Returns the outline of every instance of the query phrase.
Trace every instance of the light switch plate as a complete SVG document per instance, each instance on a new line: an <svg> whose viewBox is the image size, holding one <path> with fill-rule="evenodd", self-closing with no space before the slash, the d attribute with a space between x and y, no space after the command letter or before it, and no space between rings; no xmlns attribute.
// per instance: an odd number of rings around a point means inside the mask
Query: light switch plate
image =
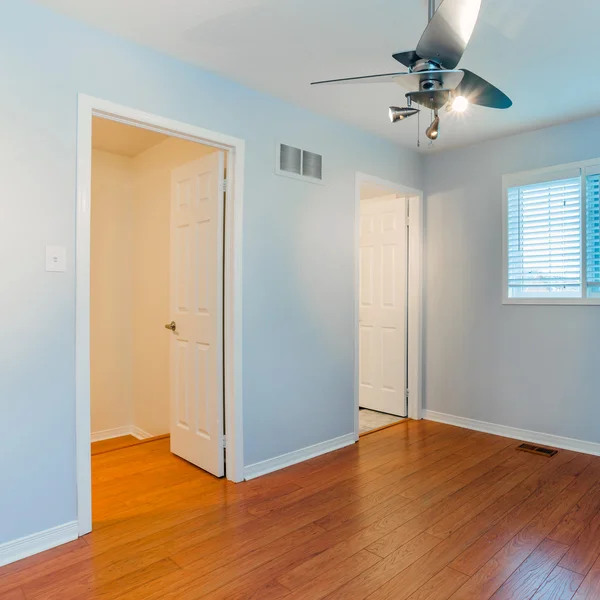
<svg viewBox="0 0 600 600"><path fill-rule="evenodd" d="M63 246L46 246L46 271L51 272L66 272L66 248Z"/></svg>

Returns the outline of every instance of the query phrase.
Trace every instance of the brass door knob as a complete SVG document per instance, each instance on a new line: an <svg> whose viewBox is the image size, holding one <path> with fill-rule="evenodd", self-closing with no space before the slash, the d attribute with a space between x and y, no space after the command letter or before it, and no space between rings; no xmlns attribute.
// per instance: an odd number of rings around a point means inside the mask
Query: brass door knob
<svg viewBox="0 0 600 600"><path fill-rule="evenodd" d="M165 328L170 330L174 332L176 331L176 323L173 321L172 320L169 324L165 324Z"/></svg>

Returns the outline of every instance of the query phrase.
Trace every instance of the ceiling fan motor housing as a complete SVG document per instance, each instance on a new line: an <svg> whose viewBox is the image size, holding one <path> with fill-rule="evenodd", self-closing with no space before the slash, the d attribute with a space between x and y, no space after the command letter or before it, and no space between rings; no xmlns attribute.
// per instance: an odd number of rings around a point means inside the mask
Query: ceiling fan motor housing
<svg viewBox="0 0 600 600"><path fill-rule="evenodd" d="M419 72L440 70L444 68L442 65L434 61L427 59L417 59L409 68L409 72Z"/></svg>
<svg viewBox="0 0 600 600"><path fill-rule="evenodd" d="M422 79L420 83L420 91L435 91L443 88L443 85L441 79L432 78Z"/></svg>
<svg viewBox="0 0 600 600"><path fill-rule="evenodd" d="M433 61L425 59L418 59L413 63L409 69L409 72L421 75L419 83L419 91L436 91L444 88L443 67L437 63Z"/></svg>

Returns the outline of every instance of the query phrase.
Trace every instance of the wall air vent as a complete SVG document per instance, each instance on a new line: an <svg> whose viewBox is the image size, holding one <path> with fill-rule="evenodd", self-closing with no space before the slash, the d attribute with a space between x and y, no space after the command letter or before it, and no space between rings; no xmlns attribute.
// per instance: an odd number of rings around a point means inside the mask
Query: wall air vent
<svg viewBox="0 0 600 600"><path fill-rule="evenodd" d="M323 159L322 155L285 144L277 143L276 166L276 174L293 178L313 183L323 184L323 168L322 163Z"/></svg>
<svg viewBox="0 0 600 600"><path fill-rule="evenodd" d="M546 447L525 443L523 443L517 447L517 450L523 451L548 457L551 457L558 453L558 450Z"/></svg>

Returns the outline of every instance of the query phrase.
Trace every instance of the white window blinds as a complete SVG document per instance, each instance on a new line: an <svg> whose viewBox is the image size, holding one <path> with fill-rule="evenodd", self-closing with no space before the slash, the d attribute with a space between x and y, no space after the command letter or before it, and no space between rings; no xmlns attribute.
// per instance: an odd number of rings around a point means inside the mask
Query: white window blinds
<svg viewBox="0 0 600 600"><path fill-rule="evenodd" d="M600 174L591 174L586 177L586 267L588 295L600 295Z"/></svg>
<svg viewBox="0 0 600 600"><path fill-rule="evenodd" d="M581 177L575 177L508 188L508 286L509 297L579 297L581 293L582 258L581 203ZM600 263L597 267L600 281Z"/></svg>

